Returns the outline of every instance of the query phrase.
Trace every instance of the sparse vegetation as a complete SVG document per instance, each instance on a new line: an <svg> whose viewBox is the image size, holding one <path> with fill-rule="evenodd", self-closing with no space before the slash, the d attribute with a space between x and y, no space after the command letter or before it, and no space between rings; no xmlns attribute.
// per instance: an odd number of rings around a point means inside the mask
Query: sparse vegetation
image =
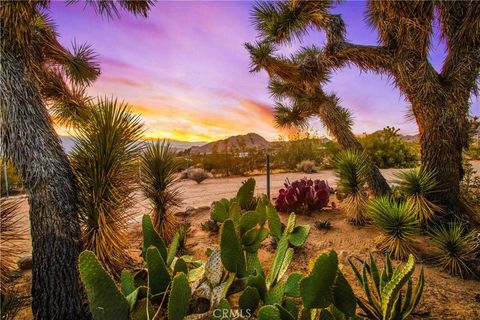
<svg viewBox="0 0 480 320"><path fill-rule="evenodd" d="M177 178L177 174L179 167L174 151L171 148L170 144L166 142L154 141L146 146L141 156L141 176L140 174L141 185L144 195L149 199L152 210L152 218L153 224L156 230L167 244L170 243L176 231L177 223L172 211L176 207L180 206L181 200L178 189L173 185Z"/></svg>
<svg viewBox="0 0 480 320"><path fill-rule="evenodd" d="M413 237L419 230L415 214L409 206L408 202L404 201L399 202L392 198L386 197L380 197L371 201L368 207L369 214L375 224L380 228L382 233L377 239L377 244L380 249L391 255L396 259L403 259L407 258L409 254L416 253L413 244Z"/></svg>
<svg viewBox="0 0 480 320"><path fill-rule="evenodd" d="M474 232L468 230L464 224L457 222L451 222L446 224L436 226L431 229L430 234L435 245L438 251L435 255L436 262L443 268L452 274L462 277L474 274L473 273L472 267L476 254L476 250L478 250L480 245L477 238L475 236Z"/></svg>
<svg viewBox="0 0 480 320"><path fill-rule="evenodd" d="M363 225L367 222L366 207L368 199L368 195L365 186L367 179L368 170L366 156L362 153L358 153L350 151L343 151L334 159L334 170L338 178L337 183L337 196L341 201L346 212L348 221L355 225Z"/></svg>

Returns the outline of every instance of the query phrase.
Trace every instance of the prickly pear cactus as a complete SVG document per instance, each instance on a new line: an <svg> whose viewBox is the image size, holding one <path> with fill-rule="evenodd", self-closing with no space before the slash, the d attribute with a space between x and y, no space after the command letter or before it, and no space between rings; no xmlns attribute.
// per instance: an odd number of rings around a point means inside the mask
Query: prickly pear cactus
<svg viewBox="0 0 480 320"><path fill-rule="evenodd" d="M254 178L250 178L244 182L240 188L237 193L236 199L237 199L240 206L242 210L248 210L254 203L253 204L254 198L254 193L256 182Z"/></svg>
<svg viewBox="0 0 480 320"><path fill-rule="evenodd" d="M80 276L86 292L89 303L89 308L92 315L93 319L98 320L129 319L129 305L127 300L122 294L116 286L112 278L103 268L94 253L90 251L83 251L79 257L79 266Z"/></svg>
<svg viewBox="0 0 480 320"><path fill-rule="evenodd" d="M195 285L194 295L200 297L205 298L209 300L211 309L214 309L226 296L228 290L235 278L235 273L227 271L222 264L221 254L219 250L214 250L207 261L204 266L204 274L202 279Z"/></svg>
<svg viewBox="0 0 480 320"><path fill-rule="evenodd" d="M191 295L191 289L188 283L187 276L183 273L178 273L174 278L172 282L172 286L168 302L168 320L183 320L188 312Z"/></svg>
<svg viewBox="0 0 480 320"><path fill-rule="evenodd" d="M164 242L154 228L150 216L148 215L144 215L142 220L143 240L143 244L142 255L145 260L147 250L151 245L157 248L164 261L168 260L167 259L167 248Z"/></svg>
<svg viewBox="0 0 480 320"><path fill-rule="evenodd" d="M236 273L239 278L246 276L246 265L244 253L241 246L239 239L238 239L233 221L229 219L225 221L221 229L220 237L221 237L220 243L221 253L221 260L224 266L228 271Z"/></svg>
<svg viewBox="0 0 480 320"><path fill-rule="evenodd" d="M328 254L323 254L318 257L309 275L300 282L300 290L302 299L304 306L309 309L318 308L327 308L332 302L331 288L332 288L337 274L338 260L336 253L332 251Z"/></svg>
<svg viewBox="0 0 480 320"><path fill-rule="evenodd" d="M171 276L168 269L157 248L152 246L147 250L146 258L148 269L148 280L151 293L154 295L160 294L166 291L171 281Z"/></svg>

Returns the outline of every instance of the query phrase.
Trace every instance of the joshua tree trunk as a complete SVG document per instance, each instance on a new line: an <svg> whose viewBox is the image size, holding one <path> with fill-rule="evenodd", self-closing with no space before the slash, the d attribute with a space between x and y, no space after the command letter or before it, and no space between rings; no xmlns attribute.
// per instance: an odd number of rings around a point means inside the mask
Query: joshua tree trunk
<svg viewBox="0 0 480 320"><path fill-rule="evenodd" d="M76 181L65 153L63 151L58 137L53 128L52 123L34 81L32 79L22 50L15 50L12 46L2 45L0 85L1 90L0 107L0 126L2 147L20 174L29 197L31 232L33 249L32 308L35 319L88 319L83 303L83 292L79 278L77 266L78 255L81 249L79 220L77 214Z"/></svg>
<svg viewBox="0 0 480 320"><path fill-rule="evenodd" d="M454 115L446 111L441 111L436 116L422 116L416 117L420 132L421 158L422 166L428 169L436 171L436 178L440 186L440 191L431 196L433 200L440 204L446 209L448 214L459 214L462 206L459 202L460 198L460 190L459 183L463 177L462 158L462 151L465 145L466 133L461 130L463 126ZM449 110L444 107L443 110ZM438 108L442 109L439 104Z"/></svg>
<svg viewBox="0 0 480 320"><path fill-rule="evenodd" d="M319 109L318 115L322 122L327 128L329 131L335 138L342 149L351 150L359 152L363 152L363 147L354 135L348 122L343 119L344 115L341 108L336 103L333 99L326 99L321 105ZM378 168L370 159L368 164L369 168L368 184L373 193L377 196L385 195L390 193L390 187Z"/></svg>

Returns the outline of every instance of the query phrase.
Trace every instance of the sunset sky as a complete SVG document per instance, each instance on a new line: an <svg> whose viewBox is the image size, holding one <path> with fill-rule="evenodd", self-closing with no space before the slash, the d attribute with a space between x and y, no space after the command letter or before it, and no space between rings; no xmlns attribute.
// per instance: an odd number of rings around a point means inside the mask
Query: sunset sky
<svg viewBox="0 0 480 320"><path fill-rule="evenodd" d="M122 13L120 18L110 19L100 17L90 8L80 3L67 6L62 2L51 2L51 16L57 24L61 42L69 48L73 40L91 44L97 53L101 68L101 76L88 91L95 96L114 96L129 103L134 111L142 115L147 129L146 136L191 141L209 141L255 131L271 141L283 132L275 128L271 109L273 102L266 89L268 78L264 72L253 74L249 73L249 56L242 44L255 41L256 33L250 22L250 12L253 2L158 2L146 19ZM402 133L413 134L417 131L415 123L406 119L408 104L387 79L370 73L361 73L356 68L345 68L334 75L327 89L338 94L344 106L350 109L354 116L354 131L358 133L375 131L388 125L400 128ZM376 44L376 34L363 22L364 2L346 2L339 5L335 11L341 13L347 24L347 37L353 42L363 44ZM438 70L444 57L445 48L437 34L432 46L431 61ZM322 44L324 39L320 33L311 32L302 44ZM326 134L319 120L313 120L310 126L321 134ZM474 99L472 105L472 113L480 116L480 100ZM283 53L293 52L298 46L282 48Z"/></svg>

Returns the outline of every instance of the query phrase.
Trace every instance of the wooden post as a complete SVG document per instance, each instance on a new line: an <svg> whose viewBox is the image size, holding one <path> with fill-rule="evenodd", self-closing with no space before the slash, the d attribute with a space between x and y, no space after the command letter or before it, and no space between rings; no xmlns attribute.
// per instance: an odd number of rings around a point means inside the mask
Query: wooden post
<svg viewBox="0 0 480 320"><path fill-rule="evenodd" d="M266 172L267 172L266 176L267 180L266 182L267 192L267 196L270 201L270 157L268 153L267 152L266 159Z"/></svg>

